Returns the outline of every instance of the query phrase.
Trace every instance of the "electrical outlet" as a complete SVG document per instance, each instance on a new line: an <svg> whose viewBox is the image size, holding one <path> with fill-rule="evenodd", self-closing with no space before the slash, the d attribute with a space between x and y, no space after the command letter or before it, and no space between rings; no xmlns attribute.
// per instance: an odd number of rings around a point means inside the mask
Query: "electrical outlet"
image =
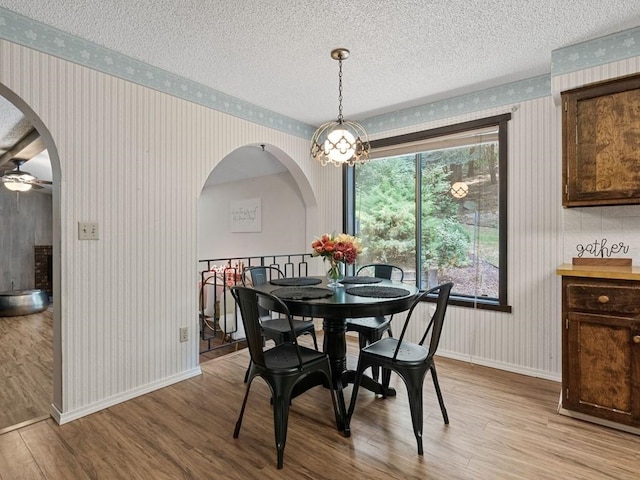
<svg viewBox="0 0 640 480"><path fill-rule="evenodd" d="M180 343L181 342L187 342L188 340L188 327L181 327L179 330Z"/></svg>
<svg viewBox="0 0 640 480"><path fill-rule="evenodd" d="M93 222L78 222L78 240L98 240L98 224Z"/></svg>

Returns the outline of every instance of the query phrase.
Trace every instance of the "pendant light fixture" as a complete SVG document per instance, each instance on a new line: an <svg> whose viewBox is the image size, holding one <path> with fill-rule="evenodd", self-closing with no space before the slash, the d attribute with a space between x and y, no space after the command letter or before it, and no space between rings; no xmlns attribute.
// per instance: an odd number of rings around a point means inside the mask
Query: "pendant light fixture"
<svg viewBox="0 0 640 480"><path fill-rule="evenodd" d="M352 121L344 120L342 110L342 63L349 55L349 50L342 48L336 48L331 53L331 57L339 62L339 111L337 121L326 122L317 129L311 140L311 156L320 162L323 166L331 163L335 166L340 166L346 164L351 166L357 163L363 163L368 160L370 146L367 133L359 123Z"/></svg>

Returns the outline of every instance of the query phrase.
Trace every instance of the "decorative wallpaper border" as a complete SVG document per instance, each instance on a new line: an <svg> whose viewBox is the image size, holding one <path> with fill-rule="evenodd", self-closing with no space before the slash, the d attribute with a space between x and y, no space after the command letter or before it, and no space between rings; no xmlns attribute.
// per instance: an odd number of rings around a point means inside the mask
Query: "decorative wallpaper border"
<svg viewBox="0 0 640 480"><path fill-rule="evenodd" d="M104 73L136 83L249 121L305 138L311 138L314 132L314 127L239 99L214 89L124 55L42 23L20 15L0 7L0 38L100 71Z"/></svg>
<svg viewBox="0 0 640 480"><path fill-rule="evenodd" d="M552 76L556 76L601 65L633 57L640 56L640 27L630 29L555 50L552 53L551 72Z"/></svg>
<svg viewBox="0 0 640 480"><path fill-rule="evenodd" d="M0 38L154 89L252 122L303 138L310 138L313 134L315 127L241 100L232 96L67 33L0 7ZM552 73L451 98L365 119L360 121L371 134L452 116L551 95L551 76L611 62L640 54L640 27L552 51Z"/></svg>
<svg viewBox="0 0 640 480"><path fill-rule="evenodd" d="M551 95L551 78L548 74L454 97L448 99L401 110L387 114L384 114L366 119L362 123L368 133L377 133L389 130L482 110L547 96Z"/></svg>

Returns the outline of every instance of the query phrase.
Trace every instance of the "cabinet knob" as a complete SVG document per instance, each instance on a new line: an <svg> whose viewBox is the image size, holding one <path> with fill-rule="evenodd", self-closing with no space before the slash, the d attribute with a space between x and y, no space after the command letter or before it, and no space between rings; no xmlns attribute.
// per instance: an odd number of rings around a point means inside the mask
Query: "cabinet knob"
<svg viewBox="0 0 640 480"><path fill-rule="evenodd" d="M640 344L640 335L634 335L632 339L635 344Z"/></svg>
<svg viewBox="0 0 640 480"><path fill-rule="evenodd" d="M609 297L605 295L602 295L598 297L598 302L602 303L602 304L610 302L609 301Z"/></svg>

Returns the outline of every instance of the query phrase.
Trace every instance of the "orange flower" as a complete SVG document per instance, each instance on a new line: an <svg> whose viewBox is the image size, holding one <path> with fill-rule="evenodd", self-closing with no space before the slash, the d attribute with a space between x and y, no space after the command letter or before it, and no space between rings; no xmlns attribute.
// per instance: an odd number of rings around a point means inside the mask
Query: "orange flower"
<svg viewBox="0 0 640 480"><path fill-rule="evenodd" d="M325 260L327 259L333 263L338 262L344 262L348 264L354 264L358 254L362 253L362 247L359 241L356 237L342 233L336 236L327 234L323 234L320 238L313 241L311 245L313 251L311 256L323 256Z"/></svg>

